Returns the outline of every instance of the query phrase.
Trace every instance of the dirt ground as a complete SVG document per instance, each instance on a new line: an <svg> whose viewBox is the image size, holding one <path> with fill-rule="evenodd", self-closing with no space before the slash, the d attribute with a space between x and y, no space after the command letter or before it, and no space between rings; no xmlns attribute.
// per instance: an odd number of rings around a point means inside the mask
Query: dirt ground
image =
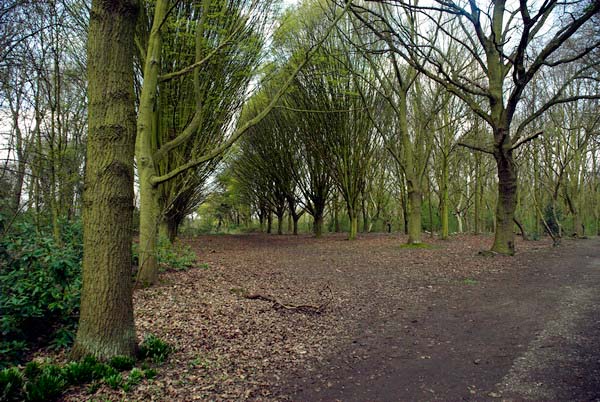
<svg viewBox="0 0 600 402"><path fill-rule="evenodd" d="M600 401L600 239L564 241L562 246L553 249L548 241L518 242L516 257L483 257L477 252L490 247L490 236L456 236L448 241L425 239L431 248L403 248L404 236L383 234L364 235L352 243L339 234L317 239L306 236L282 236L253 234L234 236L204 236L186 240L198 253L199 267L187 271L165 273L159 286L135 292L136 322L140 338L151 332L175 345L176 350L159 369L159 375L126 394L103 387L94 395L88 395L82 390L71 393L66 400L96 399L157 400L363 401L560 400ZM284 305L308 305L322 308L321 313L283 308L272 302L244 297L252 293L269 297Z"/></svg>

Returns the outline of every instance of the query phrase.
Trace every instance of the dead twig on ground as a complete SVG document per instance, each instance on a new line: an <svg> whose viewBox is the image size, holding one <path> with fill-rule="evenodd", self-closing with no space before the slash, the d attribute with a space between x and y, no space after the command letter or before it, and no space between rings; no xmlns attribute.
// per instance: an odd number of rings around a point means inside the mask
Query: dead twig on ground
<svg viewBox="0 0 600 402"><path fill-rule="evenodd" d="M310 304L299 304L285 303L270 295L266 295L258 293L246 293L242 295L245 299L254 300L260 300L270 302L273 304L273 308L278 310L280 309L292 311L297 311L312 314L319 314L323 312L326 307L330 304L333 299L333 294L328 284L323 290L319 292L322 297L325 290L329 290L329 296L324 302L318 305Z"/></svg>

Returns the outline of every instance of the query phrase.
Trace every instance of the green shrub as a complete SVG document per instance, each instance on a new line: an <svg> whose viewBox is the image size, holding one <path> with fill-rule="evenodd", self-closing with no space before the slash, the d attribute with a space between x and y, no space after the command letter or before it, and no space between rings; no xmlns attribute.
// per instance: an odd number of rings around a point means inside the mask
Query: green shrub
<svg viewBox="0 0 600 402"><path fill-rule="evenodd" d="M122 384L122 388L125 392L129 392L132 388L140 383L144 378L144 373L141 369L133 368L129 374L129 375L126 381Z"/></svg>
<svg viewBox="0 0 600 402"><path fill-rule="evenodd" d="M144 370L143 374L146 379L152 379L156 377L157 373L158 372L154 369L150 368L145 370Z"/></svg>
<svg viewBox="0 0 600 402"><path fill-rule="evenodd" d="M34 401L52 401L58 399L69 386L89 383L88 392L93 393L97 390L101 382L114 389L122 388L126 392L130 390L145 378L151 379L156 375L156 371L151 369L145 370L134 368L135 360L129 357L118 356L110 360L108 364L102 363L90 355L80 361L67 363L62 366L50 364L46 362L32 361L25 365L22 371L14 367L0 371L0 401L15 401L19 400ZM145 356L158 360L164 359L171 347L156 337L152 337L148 340ZM125 381L121 371L130 370Z"/></svg>
<svg viewBox="0 0 600 402"><path fill-rule="evenodd" d="M121 387L123 380L121 373L117 373L108 376L104 378L104 381L107 385L108 386L113 389L117 389Z"/></svg>
<svg viewBox="0 0 600 402"><path fill-rule="evenodd" d="M67 383L71 385L76 385L86 383L91 381L96 378L97 378L96 369L97 362L94 363L83 361L79 362L71 362L66 364L63 368L63 375Z"/></svg>
<svg viewBox="0 0 600 402"><path fill-rule="evenodd" d="M23 377L19 370L13 367L14 368L5 369L0 372L0 400L5 401L15 401L21 399L21 389L23 382Z"/></svg>
<svg viewBox="0 0 600 402"><path fill-rule="evenodd" d="M145 359L150 359L157 363L163 362L168 356L172 350L171 346L157 337L151 334L144 339L140 346L139 353L140 358Z"/></svg>
<svg viewBox="0 0 600 402"><path fill-rule="evenodd" d="M192 267L196 264L196 255L192 250L190 246L177 242L171 243L167 238L160 238L157 245L157 260L161 271L173 270L177 271L186 270ZM139 265L139 244L133 242L132 249L132 263L135 267Z"/></svg>
<svg viewBox="0 0 600 402"><path fill-rule="evenodd" d="M157 248L158 252L158 261L161 269L166 270L170 269L178 271L181 270L186 270L194 266L197 258L194 252L192 251L190 246L177 242L171 243L168 239L163 238L159 239Z"/></svg>
<svg viewBox="0 0 600 402"><path fill-rule="evenodd" d="M130 357L124 356L115 356L110 360L108 364L115 369L119 371L129 370L133 368L135 364L135 359Z"/></svg>
<svg viewBox="0 0 600 402"><path fill-rule="evenodd" d="M41 373L34 378L28 379L24 387L26 401L37 401L41 402L46 401L53 401L58 399L67 385L65 380L62 374L62 370L58 367L53 365L48 365L43 368Z"/></svg>
<svg viewBox="0 0 600 402"><path fill-rule="evenodd" d="M72 340L79 310L80 298L82 246L79 224L63 225L63 245L57 245L48 231L39 233L33 225L27 222L20 222L11 226L11 231L0 239L0 335L0 368L17 363L26 354L22 353L34 342L44 341L49 342L56 336L54 346L59 347L68 346Z"/></svg>
<svg viewBox="0 0 600 402"><path fill-rule="evenodd" d="M25 365L24 372L23 372L25 376L26 377L30 379L34 379L40 375L42 371L42 366L39 362L35 361L30 361Z"/></svg>

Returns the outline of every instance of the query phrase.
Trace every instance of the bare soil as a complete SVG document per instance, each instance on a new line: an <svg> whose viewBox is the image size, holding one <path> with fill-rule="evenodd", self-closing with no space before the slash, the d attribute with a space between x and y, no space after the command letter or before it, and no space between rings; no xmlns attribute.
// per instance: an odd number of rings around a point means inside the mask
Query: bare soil
<svg viewBox="0 0 600 402"><path fill-rule="evenodd" d="M65 399L160 400L360 401L559 400L600 401L600 239L566 241L556 249L547 241L518 242L516 257L483 257L477 252L489 248L492 239L486 236L455 236L449 242L425 238L430 248L403 248L404 236L382 234L364 235L352 243L339 234L317 239L306 236L274 236L254 234L234 236L205 236L184 240L197 251L199 266L188 271L163 273L160 285L135 292L136 322L140 338L151 332L175 345L176 350L160 368L157 379L146 381L127 394L102 387L92 396L76 389ZM280 306L306 305L322 307L322 313L284 308ZM264 295L281 303L244 297L250 293Z"/></svg>

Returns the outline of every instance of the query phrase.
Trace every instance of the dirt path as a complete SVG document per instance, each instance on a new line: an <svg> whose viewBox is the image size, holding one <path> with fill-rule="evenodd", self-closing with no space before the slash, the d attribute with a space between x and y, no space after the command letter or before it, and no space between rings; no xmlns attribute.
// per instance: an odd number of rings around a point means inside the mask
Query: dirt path
<svg viewBox="0 0 600 402"><path fill-rule="evenodd" d="M309 236L273 236L257 234L233 236L203 236L185 240L198 254L198 268L162 274L160 285L134 292L136 325L140 339L150 332L171 343L176 349L160 367L158 376L126 393L103 386L90 396L84 388L72 390L65 401L97 400L166 401L430 401L489 400L600 401L600 342L600 240L565 241L562 247L552 248L549 241L517 242L518 254L514 257L482 257L477 251L489 248L492 238L485 236L455 236L447 242L426 238L431 248L409 249L401 247L407 238L396 234L363 235L351 243L342 234L316 239ZM291 304L328 304L322 314L309 314L279 309L268 301L244 298L247 293L261 293Z"/></svg>
<svg viewBox="0 0 600 402"><path fill-rule="evenodd" d="M560 249L548 250L538 256L526 255L517 262L525 262L526 269L509 269L499 274L466 281L460 289L454 284L439 286L424 299L420 311L400 319L392 316L382 317L376 309L366 314L374 319L361 322L354 340L339 347L322 365L310 372L297 371L288 384L292 399L302 401L333 401L500 400L508 400L587 401L600 400L600 272L600 243L597 239L575 242L567 241Z"/></svg>

